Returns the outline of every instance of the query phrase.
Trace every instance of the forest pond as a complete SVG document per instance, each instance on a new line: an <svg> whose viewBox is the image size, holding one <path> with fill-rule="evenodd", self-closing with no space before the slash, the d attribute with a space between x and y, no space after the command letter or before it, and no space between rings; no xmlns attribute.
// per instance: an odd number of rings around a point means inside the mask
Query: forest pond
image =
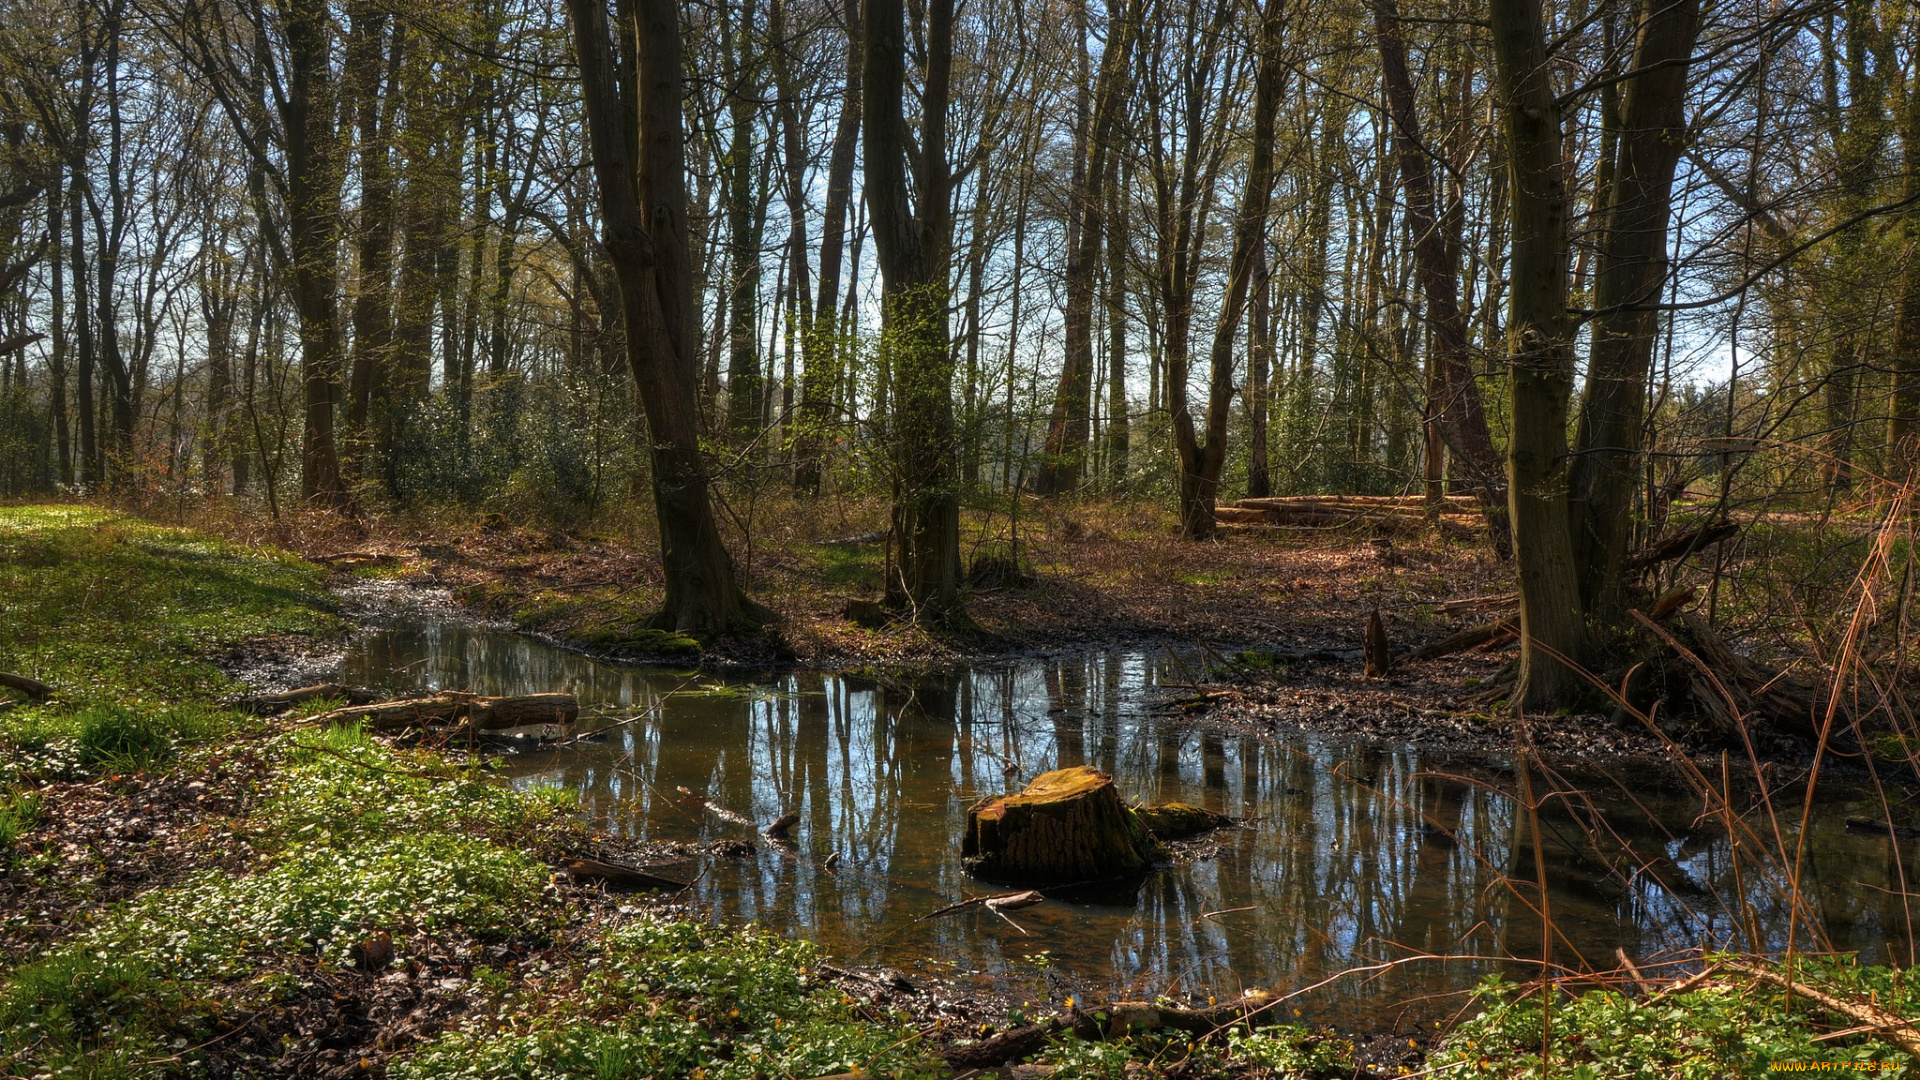
<svg viewBox="0 0 1920 1080"><path fill-rule="evenodd" d="M758 680L604 664L520 635L447 621L383 628L355 640L344 666L346 680L392 690L460 688L493 695L569 690L582 700L583 729L618 723L606 739L509 756L514 782L571 787L597 830L637 839L697 842L754 837L680 793L682 787L759 824L798 811L790 849L757 843L752 857L710 859L671 872L694 879L695 906L714 919L750 919L820 944L839 962L991 984L1016 996L1232 994L1249 987L1301 988L1347 969L1422 953L1439 956L1337 981L1296 1001L1306 1019L1368 1030L1451 1011L1458 1003L1433 998L1501 969L1525 977L1506 957L1539 957L1541 925L1521 901L1535 876L1532 832L1512 796L1519 778L1501 762L1426 759L1415 749L1358 746L1324 737L1265 738L1195 728L1163 703L1195 675L1190 664L1158 651L1118 651L978 666L903 689L807 671ZM1732 942L1738 925L1784 946L1784 906L1752 860L1732 865L1722 817L1703 814L1699 798L1649 790L1641 777L1587 773L1585 785L1612 831L1599 845L1582 816L1555 800L1539 815L1558 963L1613 968L1617 948L1646 963L1699 944ZM1017 789L1038 772L1082 763L1110 771L1129 800L1190 802L1243 820L1244 827L1214 833L1135 886L1056 898L1014 914L1018 927L976 906L920 922L941 907L998 890L967 875L957 844L966 807L982 796ZM1870 795L1853 804L1825 804L1807 839L1808 894L1837 946L1876 960L1912 961L1899 867L1920 858L1920 844L1846 828L1847 816L1881 817ZM1797 821L1797 797L1781 816Z"/></svg>

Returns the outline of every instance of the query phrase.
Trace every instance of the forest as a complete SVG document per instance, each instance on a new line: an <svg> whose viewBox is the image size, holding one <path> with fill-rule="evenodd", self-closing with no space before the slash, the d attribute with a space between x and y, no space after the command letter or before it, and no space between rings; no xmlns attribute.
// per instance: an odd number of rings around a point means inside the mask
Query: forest
<svg viewBox="0 0 1920 1080"><path fill-rule="evenodd" d="M1920 1071L1911 880L1920 740L1914 709L1914 504L1920 477L1920 8L1888 0L474 0L0 0L0 961L0 1076L1133 1076L1755 1076L1819 1065Z"/></svg>

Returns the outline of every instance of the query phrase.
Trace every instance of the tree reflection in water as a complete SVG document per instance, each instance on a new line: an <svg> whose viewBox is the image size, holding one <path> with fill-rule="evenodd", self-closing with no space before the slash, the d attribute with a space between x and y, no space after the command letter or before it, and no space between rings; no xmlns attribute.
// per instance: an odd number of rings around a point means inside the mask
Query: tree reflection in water
<svg viewBox="0 0 1920 1080"><path fill-rule="evenodd" d="M1186 679L1146 652L1113 651L1068 659L994 664L897 687L804 671L759 681L601 664L528 638L446 622L382 630L355 643L343 677L393 689L469 688L486 694L569 690L593 716L635 719L607 740L512 758L515 781L573 788L596 828L637 838L698 842L744 838L745 831L678 795L682 786L761 824L797 810L792 849L715 862L697 882L698 904L715 918L763 919L849 960L996 980L1032 978L1031 956L1048 952L1053 972L1084 993L1234 993L1245 987L1300 987L1356 965L1420 953L1461 959L1405 965L1372 980L1346 979L1300 1003L1309 1018L1384 1025L1383 1007L1469 986L1510 956L1537 956L1540 928L1524 902L1534 892L1529 822L1505 792L1516 787L1510 765L1429 761L1413 749L1358 746L1313 736L1266 738L1192 727L1152 707L1160 682ZM957 843L966 806L1053 768L1084 763L1109 771L1133 800L1190 802L1245 820L1250 827L1216 834L1201 857L1166 868L1125 891L1044 904L1021 914L1029 937L974 911L917 924L917 917L983 890L960 866ZM1596 780L1592 793L1611 830L1602 841L1565 799L1548 802L1541 821L1560 962L1612 966L1616 947L1640 958L1734 939L1732 850L1716 818L1696 821L1697 803L1636 789L1632 799ZM1844 832L1845 805L1835 805L1809 835L1814 899L1838 945L1877 958L1909 936L1890 840ZM1771 943L1784 938L1785 911L1751 861L1742 864L1756 924Z"/></svg>

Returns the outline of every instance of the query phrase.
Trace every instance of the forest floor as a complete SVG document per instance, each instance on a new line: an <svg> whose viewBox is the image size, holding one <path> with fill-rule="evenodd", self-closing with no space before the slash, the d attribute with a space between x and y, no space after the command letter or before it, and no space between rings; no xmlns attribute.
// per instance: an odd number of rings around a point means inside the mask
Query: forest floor
<svg viewBox="0 0 1920 1080"><path fill-rule="evenodd" d="M1399 661L1386 678L1365 677L1360 635L1377 609L1396 656L1490 618L1483 609L1444 614L1439 604L1511 592L1511 574L1473 534L1385 539L1352 529L1228 532L1204 544L1180 540L1171 513L1145 504L1043 504L1033 501L1012 543L1005 518L966 520L972 577L965 597L976 631L941 635L905 622L866 626L848 616L848 602L878 597L885 572L883 507L838 503L834 513L810 515L790 506L767 512L755 545L734 544L748 592L781 616L762 633L707 644L639 628L661 599L664 584L651 532L645 528L572 533L514 525L497 518L367 519L350 526L335 517L296 518L274 525L254 516L206 518L208 525L236 541L275 543L337 569L336 583L358 576L449 590L466 612L603 659L765 669L797 666L891 677L996 658L1157 646L1212 653L1207 687L1180 707L1213 723L1260 731L1308 730L1447 751L1506 753L1515 730L1480 690L1515 656L1511 639L1444 658ZM1638 724L1591 713L1556 718L1533 733L1539 750L1568 759L1659 759L1663 744Z"/></svg>
<svg viewBox="0 0 1920 1080"><path fill-rule="evenodd" d="M80 506L0 508L0 667L49 682L49 701L0 701L0 1077L746 1077L970 1075L943 1054L1015 1030L1034 1036L1017 1075L1058 1077L1378 1077L1424 1067L1471 1079L1511 1076L1539 1061L1539 997L1490 988L1479 1017L1419 1040L1361 1040L1290 1026L1116 1033L1089 1042L1032 1024L1052 1016L1101 1026L1104 1011L1041 998L993 997L847 966L767 930L692 922L672 897L623 896L573 879L567 860L726 858L730 852L632 847L586 833L570 792L509 786L482 761L286 718L264 720L223 704L237 689L222 664L326 653L351 629L333 589L352 580L446 577L481 558L527 595L558 594L564 572L541 578L510 560L578 557L572 544L483 529L474 544L361 563L358 576L334 573L277 546L241 543ZM1254 646L1335 653L1305 692L1337 699L1357 616L1374 605L1423 630L1416 602L1491 584L1491 570L1453 579L1434 561L1369 545L1159 547L1132 557L1091 536L1052 541L1030 595L1004 597L1009 624L1023 606L1098 640L1101 626L1170 639L1200 636L1199 618ZM1759 1075L1768 1060L1906 1061L1855 1017L1843 1043L1822 1034L1837 1025L1725 972L1672 989L1659 1008L1639 1008L1632 989L1563 993L1553 1015L1565 1066L1605 1065L1584 1075ZM1054 587L1096 589L1101 575L1173 576L1158 598L1086 621L1045 595ZM1911 1016L1920 994L1896 973L1844 965L1817 973L1831 991ZM634 548L595 542L594 560L645 574ZM1003 649L1061 647L1058 637L1009 634ZM1204 616L1176 612L1184 589L1208 589ZM872 663L925 654L906 647L862 654ZM1498 657L1466 659L1452 675L1498 666Z"/></svg>

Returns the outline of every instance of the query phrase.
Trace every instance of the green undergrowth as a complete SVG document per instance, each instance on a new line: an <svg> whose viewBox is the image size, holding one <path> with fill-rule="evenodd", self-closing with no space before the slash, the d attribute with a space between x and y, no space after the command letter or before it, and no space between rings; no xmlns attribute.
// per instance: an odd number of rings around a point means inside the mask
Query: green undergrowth
<svg viewBox="0 0 1920 1080"><path fill-rule="evenodd" d="M830 1075L860 1068L875 1075L945 1075L931 1064L908 1015L870 1011L823 981L810 968L819 959L812 946L755 930L643 919L605 934L596 952L551 986L504 995L498 1004L389 1071L400 1080L449 1080L466 1077L560 1080L564 1078L696 1076L714 1078Z"/></svg>
<svg viewBox="0 0 1920 1080"><path fill-rule="evenodd" d="M323 571L293 555L268 549L249 549L183 529L162 527L109 511L62 505L0 508L0 654L11 671L39 679L55 689L53 705L0 712L0 732L19 723L49 724L86 705L167 706L212 699L233 688L208 657L252 640L275 635L335 635L344 629L323 586Z"/></svg>
<svg viewBox="0 0 1920 1080"><path fill-rule="evenodd" d="M210 870L177 887L153 892L116 910L105 924L84 935L69 948L142 960L184 978L237 977L254 970L269 953L314 953L332 963L346 963L353 943L382 929L396 937L417 930L457 929L487 937L540 931L552 914L541 896L550 872L529 855L482 841L440 832L353 842L343 846L303 845L290 849L265 868L240 878Z"/></svg>
<svg viewBox="0 0 1920 1080"><path fill-rule="evenodd" d="M496 778L426 751L395 752L369 739L355 724L293 735L284 741L284 764L269 782L270 797L253 818L263 837L272 844L354 843L403 834L426 835L441 833L479 837L520 846L542 846L576 830L577 799L571 791L545 785L515 790Z"/></svg>
<svg viewBox="0 0 1920 1080"><path fill-rule="evenodd" d="M1527 1078L1578 1080L1724 1080L1778 1076L1804 1063L1844 1063L1844 1068L1886 1077L1920 1077L1920 1062L1870 1031L1839 1039L1820 1039L1824 1030L1855 1027L1847 1018L1810 1014L1804 997L1789 1010L1784 994L1773 986L1728 980L1653 1001L1609 990L1557 996L1547 1017L1537 988L1519 986L1495 978L1478 989L1478 1013L1448 1032L1426 1063L1440 1075L1471 1080L1521 1080ZM1901 971L1840 960L1800 962L1799 980L1844 1000L1871 1002L1895 1016L1911 1016L1920 1010L1920 994ZM1549 1055L1542 1061L1542 1024L1550 1024Z"/></svg>

